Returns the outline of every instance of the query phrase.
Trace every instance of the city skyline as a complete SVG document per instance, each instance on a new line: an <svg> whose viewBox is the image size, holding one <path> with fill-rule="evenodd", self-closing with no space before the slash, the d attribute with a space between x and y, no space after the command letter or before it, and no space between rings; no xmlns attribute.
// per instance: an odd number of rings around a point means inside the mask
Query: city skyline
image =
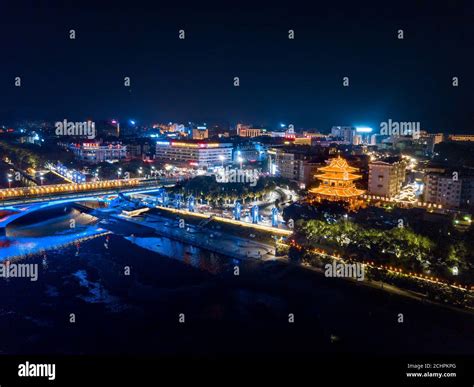
<svg viewBox="0 0 474 387"><path fill-rule="evenodd" d="M262 375L268 385L284 376L338 386L341 378L358 385L450 384L472 383L474 292L474 2L454 0L443 5L425 0L403 2L356 1L308 2L176 2L164 5L116 0L73 6L50 1L24 6L17 1L0 3L0 39L4 54L0 63L0 327L6 332L0 344L0 385L52 384L111 385L114 379L133 379L131 386L193 374L195 384L242 375L247 384Z"/></svg>

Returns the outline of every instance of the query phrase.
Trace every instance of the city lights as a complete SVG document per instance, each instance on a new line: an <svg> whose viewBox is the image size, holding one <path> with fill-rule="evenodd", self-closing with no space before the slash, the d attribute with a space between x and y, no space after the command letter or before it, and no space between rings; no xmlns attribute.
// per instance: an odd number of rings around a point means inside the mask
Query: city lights
<svg viewBox="0 0 474 387"><path fill-rule="evenodd" d="M372 128L368 127L356 127L356 132L361 133L370 133L374 130Z"/></svg>
<svg viewBox="0 0 474 387"><path fill-rule="evenodd" d="M120 181L116 180L105 180L97 182L86 183L62 184L48 185L32 187L24 187L4 189L0 189L0 200L19 198L26 198L39 196L48 194L61 193L72 193L80 191L93 191L99 189L105 189L117 187L122 187L139 186L142 182L138 179L121 179Z"/></svg>
<svg viewBox="0 0 474 387"><path fill-rule="evenodd" d="M0 112L0 322L4 333L0 347L0 387L20 385L131 385L179 383L187 374L195 384L278 383L329 385L472 385L474 344L474 137L472 100L473 6L467 2L372 2L368 4L348 1L341 5L328 2L248 4L234 3L204 4L115 2L109 6L61 5L33 1L28 7L2 2L3 91Z"/></svg>

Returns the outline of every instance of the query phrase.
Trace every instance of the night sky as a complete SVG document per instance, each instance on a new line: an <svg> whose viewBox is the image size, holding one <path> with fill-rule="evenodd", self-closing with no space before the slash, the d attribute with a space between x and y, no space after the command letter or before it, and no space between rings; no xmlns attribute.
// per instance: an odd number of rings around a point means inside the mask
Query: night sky
<svg viewBox="0 0 474 387"><path fill-rule="evenodd" d="M233 124L240 121L271 127L280 122L327 131L333 125L368 125L378 128L381 121L420 121L422 130L474 133L474 2L444 1L442 6L430 1L413 1L402 7L397 0L392 6L366 2L327 2L321 6L289 1L280 6L271 3L259 6L251 3L223 1L216 5L194 4L175 1L166 6L139 6L137 1L71 8L40 2L41 6L0 5L0 39L3 54L0 61L0 120L27 118L52 120L92 118L134 118L140 122L199 121ZM131 76L131 88L123 87L124 76ZM178 40L178 29L185 29L186 40ZM22 76L22 87L14 87L15 76ZM342 87L343 76L350 77L350 87ZM69 29L76 29L76 40L69 40ZM452 76L459 76L459 87L452 87ZM288 29L295 30L295 40L288 40ZM404 40L397 39L398 29L404 29ZM233 87L234 76L240 77L240 87Z"/></svg>

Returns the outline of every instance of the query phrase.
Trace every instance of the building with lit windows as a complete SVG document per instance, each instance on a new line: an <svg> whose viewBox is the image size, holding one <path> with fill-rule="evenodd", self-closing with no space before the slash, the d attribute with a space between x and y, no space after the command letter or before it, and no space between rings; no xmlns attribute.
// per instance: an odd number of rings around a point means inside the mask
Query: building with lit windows
<svg viewBox="0 0 474 387"><path fill-rule="evenodd" d="M322 166L315 156L312 152L310 147L305 147L290 147L272 148L268 150L269 171L273 175L285 178L299 183L305 186L308 186L314 182L314 176L318 167Z"/></svg>
<svg viewBox="0 0 474 387"><path fill-rule="evenodd" d="M455 208L460 207L461 201L461 194L462 180L453 180L452 176L435 173L426 174L424 181L425 185L424 194L424 201L430 203L439 204L446 207Z"/></svg>
<svg viewBox="0 0 474 387"><path fill-rule="evenodd" d="M106 144L98 142L85 142L81 143L74 143L69 145L68 148L78 160L93 164L99 163L107 161L112 162L121 160L127 158L127 146L120 143L112 143Z"/></svg>
<svg viewBox="0 0 474 387"><path fill-rule="evenodd" d="M356 128L348 126L333 126L331 129L331 137L338 138L342 139L344 143L348 144L352 144L356 133Z"/></svg>
<svg viewBox="0 0 474 387"><path fill-rule="evenodd" d="M423 145L425 149L427 155L431 155L434 151L434 149L435 145L444 141L445 137L446 136L442 133L428 133L425 131L420 131L419 137L414 141L416 142L414 143Z"/></svg>
<svg viewBox="0 0 474 387"><path fill-rule="evenodd" d="M253 128L249 125L239 124L237 124L237 135L241 137L249 137L249 138L261 136L262 134L262 129L257 128Z"/></svg>
<svg viewBox="0 0 474 387"><path fill-rule="evenodd" d="M233 159L234 163L239 163L239 158L241 158L246 162L260 162L266 160L267 156L267 147L263 144L259 142L249 142L245 143L239 143L235 145L234 150Z"/></svg>
<svg viewBox="0 0 474 387"><path fill-rule="evenodd" d="M406 175L406 168L407 166L405 160L398 157L393 157L375 161L369 163L369 169L368 192L370 194L390 198L396 196L400 191L405 181Z"/></svg>
<svg viewBox="0 0 474 387"><path fill-rule="evenodd" d="M449 141L464 142L470 142L474 141L474 135L470 134L461 134L457 135L451 134L452 135L448 135L448 137Z"/></svg>
<svg viewBox="0 0 474 387"><path fill-rule="evenodd" d="M146 139L138 139L126 143L127 149L127 159L142 159L151 158L151 152L153 144L150 140Z"/></svg>
<svg viewBox="0 0 474 387"><path fill-rule="evenodd" d="M358 171L359 169L349 166L346 160L339 156L329 160L329 165L317 169L320 173L315 176L320 182L319 186L308 191L318 199L324 199L336 201L349 201L356 198L364 193L364 191L356 188L355 181L361 178L363 176L353 173Z"/></svg>
<svg viewBox="0 0 474 387"><path fill-rule="evenodd" d="M203 140L208 138L209 137L209 133L207 128L205 127L198 127L192 129L192 139L195 140Z"/></svg>
<svg viewBox="0 0 474 387"><path fill-rule="evenodd" d="M474 204L474 178L471 171L464 170L460 171L434 170L427 173L424 177L424 187L423 198L425 202L444 206L450 208L472 208Z"/></svg>
<svg viewBox="0 0 474 387"><path fill-rule="evenodd" d="M155 158L161 160L176 164L204 167L212 167L232 162L233 145L230 143L183 141L157 141L156 146Z"/></svg>

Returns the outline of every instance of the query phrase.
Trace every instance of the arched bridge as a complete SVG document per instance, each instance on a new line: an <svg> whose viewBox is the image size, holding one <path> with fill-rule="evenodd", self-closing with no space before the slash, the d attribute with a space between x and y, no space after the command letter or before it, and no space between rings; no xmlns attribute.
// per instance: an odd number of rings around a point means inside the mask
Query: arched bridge
<svg viewBox="0 0 474 387"><path fill-rule="evenodd" d="M99 194L79 196L76 195L69 197L54 200L50 200L25 204L21 204L12 206L5 206L0 208L0 236L4 236L6 233L6 227L11 223L20 218L37 211L58 206L77 202L94 201L98 201L109 202L112 197L115 197L119 194L113 193L115 194L97 195ZM161 188L155 188L151 189L145 189L137 191L122 193L123 195L127 195L135 193L141 193L157 191Z"/></svg>

